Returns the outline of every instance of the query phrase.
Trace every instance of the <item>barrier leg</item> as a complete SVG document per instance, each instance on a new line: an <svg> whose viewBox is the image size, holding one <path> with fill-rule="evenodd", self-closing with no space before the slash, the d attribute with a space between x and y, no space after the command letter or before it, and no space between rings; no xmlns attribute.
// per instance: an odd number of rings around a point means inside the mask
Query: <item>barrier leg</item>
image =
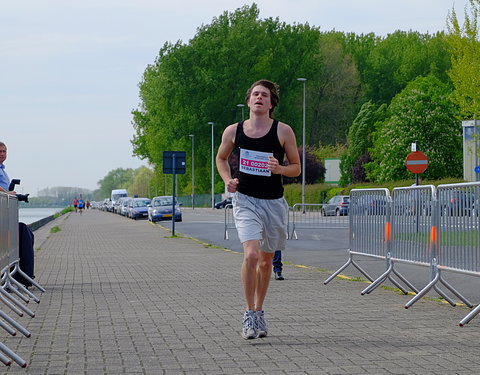
<svg viewBox="0 0 480 375"><path fill-rule="evenodd" d="M470 322L474 317L480 313L480 304L479 304L468 314L459 322L459 326L462 327L466 324Z"/></svg>
<svg viewBox="0 0 480 375"><path fill-rule="evenodd" d="M387 277L393 285L397 287L404 295L408 294L408 290L407 290L399 283L394 279L393 279L391 275L387 275L389 276ZM394 271L393 269L392 272Z"/></svg>
<svg viewBox="0 0 480 375"><path fill-rule="evenodd" d="M389 267L387 269L382 275L372 282L372 284L371 284L362 291L361 294L362 295L368 294L378 287L387 277L392 270L393 269L393 265L390 263Z"/></svg>
<svg viewBox="0 0 480 375"><path fill-rule="evenodd" d="M415 296L405 304L405 308L407 309L410 307L427 293L437 282L440 276L441 275L437 272L433 280L429 283Z"/></svg>
<svg viewBox="0 0 480 375"><path fill-rule="evenodd" d="M22 310L28 315L33 318L35 315L33 311L28 308L19 301L12 296L6 291L2 288L0 286L0 293L5 297L11 302L12 302Z"/></svg>
<svg viewBox="0 0 480 375"><path fill-rule="evenodd" d="M24 360L13 351L4 344L1 341L0 344L0 350L4 352L4 353L15 361L20 367L25 368L27 365L26 361Z"/></svg>
<svg viewBox="0 0 480 375"><path fill-rule="evenodd" d="M439 289L437 285L434 285L434 290L443 298L453 307L457 306L456 305L456 303L447 295L440 289Z"/></svg>
<svg viewBox="0 0 480 375"><path fill-rule="evenodd" d="M393 272L409 289L418 294L418 289L414 286L402 275L395 269L393 269Z"/></svg>
<svg viewBox="0 0 480 375"><path fill-rule="evenodd" d="M402 285L401 285L389 275L393 272L398 276L399 276L400 280L404 282L409 288L411 285L407 280L394 269L394 263L392 259L388 257L387 262L387 266L388 264L387 270L370 285L361 292L361 295L368 294L372 292L375 289L388 278L391 282L405 294L408 294L408 291L404 289Z"/></svg>
<svg viewBox="0 0 480 375"><path fill-rule="evenodd" d="M34 286L42 292L46 292L45 287L44 289L41 285L31 278L20 269L17 264L14 269L14 270L10 275L14 276L13 275L14 273L18 273L28 281Z"/></svg>
<svg viewBox="0 0 480 375"><path fill-rule="evenodd" d="M12 285L13 283L17 290L18 290L28 295L28 297L35 301L37 303L41 302L40 301L38 298L23 285L12 277L10 275L9 277L10 282Z"/></svg>
<svg viewBox="0 0 480 375"><path fill-rule="evenodd" d="M8 333L12 336L16 336L16 331L4 322L2 321L0 321L0 328L2 328Z"/></svg>
<svg viewBox="0 0 480 375"><path fill-rule="evenodd" d="M345 269L351 264L352 265L364 275L369 281L373 282L373 278L361 267L353 260L353 256L350 252L348 261L343 265L329 277L324 281L324 285L326 285L327 284L337 276Z"/></svg>
<svg viewBox="0 0 480 375"><path fill-rule="evenodd" d="M17 296L26 303L29 303L30 299L28 298L18 291L18 289L12 285L9 279L7 279L7 282L3 285L2 289L6 290L7 292L9 291Z"/></svg>
<svg viewBox="0 0 480 375"><path fill-rule="evenodd" d="M1 294L0 295L0 301L4 303L6 305L12 310L19 316L21 317L23 316L23 312L18 309L15 305L8 300Z"/></svg>
<svg viewBox="0 0 480 375"><path fill-rule="evenodd" d="M473 307L473 304L460 293L443 278L443 276L440 277L440 282L466 305L471 308Z"/></svg>
<svg viewBox="0 0 480 375"><path fill-rule="evenodd" d="M12 364L12 361L7 357L1 353L0 354L0 360L4 365L9 366Z"/></svg>
<svg viewBox="0 0 480 375"><path fill-rule="evenodd" d="M1 310L0 311L0 317L1 317L5 320L12 326L20 332L26 337L31 337L31 333L21 325L13 319L8 315Z"/></svg>

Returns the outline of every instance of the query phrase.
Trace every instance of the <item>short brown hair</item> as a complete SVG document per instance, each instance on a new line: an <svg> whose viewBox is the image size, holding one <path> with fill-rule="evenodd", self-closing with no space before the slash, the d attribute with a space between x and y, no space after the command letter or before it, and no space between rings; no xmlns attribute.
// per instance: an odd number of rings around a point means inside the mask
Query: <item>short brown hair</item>
<svg viewBox="0 0 480 375"><path fill-rule="evenodd" d="M279 86L275 83L271 81L264 79L257 81L253 83L247 91L245 101L248 103L249 100L254 87L258 86L262 86L266 88L270 91L270 98L272 106L272 107L269 112L270 116L271 117L272 117L275 109L278 105L279 103Z"/></svg>

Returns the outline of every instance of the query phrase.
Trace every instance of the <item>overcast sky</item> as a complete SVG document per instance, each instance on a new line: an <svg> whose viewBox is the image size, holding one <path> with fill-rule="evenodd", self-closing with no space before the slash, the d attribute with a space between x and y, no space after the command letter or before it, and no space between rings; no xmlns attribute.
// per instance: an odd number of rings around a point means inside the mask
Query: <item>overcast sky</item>
<svg viewBox="0 0 480 375"><path fill-rule="evenodd" d="M8 157L5 165L10 178L21 178L21 184L16 191L35 196L42 188L58 186L73 186L94 189L98 188L97 182L115 168L136 168L147 163L132 156L131 140L133 135L130 111L138 106L138 84L147 65L153 63L164 42L188 41L194 36L198 27L208 23L225 11L232 11L251 2L231 0L186 0L182 1L146 0L15 0L0 2L0 140L8 145ZM433 33L445 29L448 11L454 6L461 20L467 0L257 0L261 18L276 17L288 23L308 23L325 31L334 30L385 35L399 29Z"/></svg>

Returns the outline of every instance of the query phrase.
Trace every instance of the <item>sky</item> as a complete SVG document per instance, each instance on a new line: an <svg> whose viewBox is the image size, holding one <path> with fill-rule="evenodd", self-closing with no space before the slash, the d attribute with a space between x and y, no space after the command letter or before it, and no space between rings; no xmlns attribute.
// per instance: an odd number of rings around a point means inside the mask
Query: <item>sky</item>
<svg viewBox="0 0 480 375"><path fill-rule="evenodd" d="M80 187L93 190L99 187L97 183L111 171L118 168L137 168L148 163L133 156L131 141L134 134L131 111L139 106L138 86L147 65L152 64L165 42L188 41L194 37L198 27L212 23L213 19L227 11L231 12L252 2L229 0L185 0L181 1L145 0L17 0L0 2L0 140L7 145L8 155L5 164L9 177L22 179L17 192L36 196L41 189L58 186ZM467 0L257 0L261 18L277 17L285 23L307 23L324 31L335 30L360 34L372 32L384 36L397 30L412 30L430 34L446 29L447 14L454 7L458 16L462 21Z"/></svg>

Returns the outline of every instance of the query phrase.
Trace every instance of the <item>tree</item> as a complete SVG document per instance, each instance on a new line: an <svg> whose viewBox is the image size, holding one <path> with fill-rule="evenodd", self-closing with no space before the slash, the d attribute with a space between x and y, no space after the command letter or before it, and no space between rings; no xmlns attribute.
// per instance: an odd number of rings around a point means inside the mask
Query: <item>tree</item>
<svg viewBox="0 0 480 375"><path fill-rule="evenodd" d="M334 144L340 142L345 142L348 127L358 111L358 101L360 94L361 83L359 73L351 55L344 52L342 46L337 40L336 36L331 34L324 34L320 38L316 53L313 57L312 63L315 71L311 73L307 82L307 118L309 124L307 134L307 144L312 145L321 142L325 144Z"/></svg>
<svg viewBox="0 0 480 375"><path fill-rule="evenodd" d="M450 100L451 88L432 75L426 77L420 77L408 84L406 88L393 99L388 109L387 118L374 134L373 147L370 151L373 162L365 165L367 176L371 180L381 182L412 178L412 174L405 169L404 162L406 157L410 150L411 143L417 141L420 149L430 158L430 164L423 176L429 179L436 179L446 177L457 177L462 175L462 146L461 125L457 119L458 109Z"/></svg>
<svg viewBox="0 0 480 375"><path fill-rule="evenodd" d="M417 77L432 74L444 82L448 81L447 71L450 67L450 56L443 33L438 33L434 35L424 34L414 31L397 31L383 38L377 37L373 34L360 35L346 34L343 38L344 47L347 52L351 53L358 67L362 82L365 99L380 104L390 102L393 97L406 87L408 83Z"/></svg>
<svg viewBox="0 0 480 375"><path fill-rule="evenodd" d="M95 199L104 198L110 198L112 189L126 188L127 183L129 182L134 174L134 170L130 168L128 169L118 168L111 171L102 179L98 181L99 189L95 193Z"/></svg>
<svg viewBox="0 0 480 375"><path fill-rule="evenodd" d="M341 173L340 185L345 186L351 183L365 182L366 178L366 174L362 165L371 161L368 151L373 145L372 134L376 129L379 122L385 119L386 113L386 105L378 106L369 101L363 104L357 116L350 127L347 139L348 149L346 153L342 156L340 165Z"/></svg>
<svg viewBox="0 0 480 375"><path fill-rule="evenodd" d="M144 166L135 170L132 178L128 182L126 186L130 196L134 196L136 195L140 197L147 197L152 198L153 196L151 193L151 184L154 174L152 170Z"/></svg>
<svg viewBox="0 0 480 375"><path fill-rule="evenodd" d="M312 184L324 181L326 169L321 161L317 159L312 149L308 146L305 153L305 184ZM283 176L283 183L286 184L298 183L302 183L302 173L298 177L289 177ZM299 157L302 161L303 150L302 148L298 148ZM288 161L284 160L284 165L288 165Z"/></svg>
<svg viewBox="0 0 480 375"><path fill-rule="evenodd" d="M470 16L465 8L465 20L462 27L459 23L454 9L450 12L448 18L448 26L449 34L446 39L451 49L452 58L451 56L452 66L449 75L455 88L453 96L453 100L458 104L461 116L466 119L477 118L480 113L480 47L478 23L480 12L480 0L469 0L471 13Z"/></svg>

